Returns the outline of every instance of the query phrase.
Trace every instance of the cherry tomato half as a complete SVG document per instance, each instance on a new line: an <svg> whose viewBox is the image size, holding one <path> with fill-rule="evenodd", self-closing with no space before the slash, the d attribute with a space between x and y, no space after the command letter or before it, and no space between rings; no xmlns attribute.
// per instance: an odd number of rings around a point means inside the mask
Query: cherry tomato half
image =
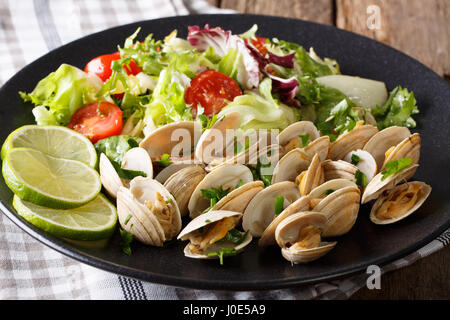
<svg viewBox="0 0 450 320"><path fill-rule="evenodd" d="M108 102L104 101L99 103L95 102L84 106L77 110L72 116L68 127L84 135L90 139L92 143L94 143L101 139L120 134L122 130L123 121L122 120L122 110L117 106Z"/></svg>
<svg viewBox="0 0 450 320"><path fill-rule="evenodd" d="M111 64L114 61L120 59L120 52L114 52L116 53L102 55L97 57L93 59L87 63L84 70L86 73L95 74L99 77L104 81L108 80L112 73ZM136 75L142 71L132 59L129 64L123 67L126 71L128 75Z"/></svg>
<svg viewBox="0 0 450 320"><path fill-rule="evenodd" d="M209 116L210 115L219 113L222 108L228 103L224 100L232 101L237 96L242 95L242 92L239 86L235 80L222 73L212 70L208 70L197 75L191 82L190 86L186 90L185 99L186 104L192 104L192 113L195 118L197 111L197 105L200 104L204 109L204 114Z"/></svg>

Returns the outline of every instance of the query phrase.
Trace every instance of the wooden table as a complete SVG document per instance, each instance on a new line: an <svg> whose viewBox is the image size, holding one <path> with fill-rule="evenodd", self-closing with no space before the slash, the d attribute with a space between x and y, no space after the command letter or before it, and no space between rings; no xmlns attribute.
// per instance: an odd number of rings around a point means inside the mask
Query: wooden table
<svg viewBox="0 0 450 320"><path fill-rule="evenodd" d="M232 9L242 13L262 14L296 18L332 25L370 37L385 43L406 53L420 61L445 78L450 84L450 0L445 0L207 0L218 7ZM351 299L450 299L450 274L449 270L450 248L448 247L408 267L383 275L381 283L381 290L371 290L364 288L355 293Z"/></svg>

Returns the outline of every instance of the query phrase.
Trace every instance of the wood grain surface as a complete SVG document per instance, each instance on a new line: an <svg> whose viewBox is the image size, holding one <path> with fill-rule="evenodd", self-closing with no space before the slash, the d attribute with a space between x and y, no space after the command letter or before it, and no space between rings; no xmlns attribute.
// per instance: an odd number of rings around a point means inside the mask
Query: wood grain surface
<svg viewBox="0 0 450 320"><path fill-rule="evenodd" d="M275 0L207 0L217 7L232 9L242 13L262 14L296 18L332 25L370 37L387 44L406 53L420 61L442 76L450 83L450 0ZM350 299L450 299L450 250L449 246L409 266L386 274L382 276L380 290L363 288L353 295Z"/></svg>

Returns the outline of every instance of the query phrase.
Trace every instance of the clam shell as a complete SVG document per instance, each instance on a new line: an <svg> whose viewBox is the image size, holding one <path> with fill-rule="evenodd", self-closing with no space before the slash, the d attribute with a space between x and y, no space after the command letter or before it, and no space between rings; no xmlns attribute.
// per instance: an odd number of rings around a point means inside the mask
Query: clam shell
<svg viewBox="0 0 450 320"><path fill-rule="evenodd" d="M111 197L116 198L119 188L123 186L123 182L114 168L110 161L103 152L100 156L99 165L100 179L104 188Z"/></svg>
<svg viewBox="0 0 450 320"><path fill-rule="evenodd" d="M148 245L158 246L162 246L166 239L165 236L164 231L154 215L150 211L147 207L140 203L133 195L130 190L124 187L120 187L117 193L117 209L119 222L122 228L129 233L133 234L134 237L141 242Z"/></svg>
<svg viewBox="0 0 450 320"><path fill-rule="evenodd" d="M301 135L309 134L309 141L311 142L320 137L320 133L312 121L299 121L290 125L280 132L277 138L279 144L284 147L292 138L297 138Z"/></svg>
<svg viewBox="0 0 450 320"><path fill-rule="evenodd" d="M261 181L252 181L254 182L249 182L234 190L229 193L223 198L216 203L211 210L217 211L218 210L224 210L238 212L243 213L250 202L257 193L264 189L264 183Z"/></svg>
<svg viewBox="0 0 450 320"><path fill-rule="evenodd" d="M353 154L357 155L360 159L360 160L356 165L356 166L360 171L364 173L367 178L367 183L371 181L376 174L377 172L377 164L375 160L371 154L368 152L360 149L358 150L352 151L347 154L344 158L343 160L350 163L353 162L351 158Z"/></svg>
<svg viewBox="0 0 450 320"><path fill-rule="evenodd" d="M254 196L248 205L244 212L242 224L243 228L245 231L249 230L252 236L260 237L264 231L275 217L275 210L274 206L275 200L278 196L283 196L285 201L285 208L300 197L297 186L293 182L286 181L274 184L264 189Z"/></svg>
<svg viewBox="0 0 450 320"><path fill-rule="evenodd" d="M334 161L330 160L326 160L322 163L322 167L324 171L324 181L328 181L336 179L347 179L356 182L355 174L358 168L352 164L342 160Z"/></svg>
<svg viewBox="0 0 450 320"><path fill-rule="evenodd" d="M239 217L243 214L237 212L222 210L215 211L212 210L208 212L197 217L190 222L188 224L180 233L177 238L183 240L188 240L191 233L211 223L213 223L228 217L232 217L235 216ZM252 239L252 237L248 232L247 235L243 242L237 245L232 243L221 243L219 244L215 243L210 246L206 250L204 254L200 254L191 252L189 248L189 244L185 247L184 252L186 257L202 259L211 259L218 258L217 256L211 257L206 256L208 253L220 250L220 247L224 247L233 248L236 250L240 250L250 243Z"/></svg>
<svg viewBox="0 0 450 320"><path fill-rule="evenodd" d="M287 260L294 263L304 263L313 261L318 259L333 249L337 242L321 242L319 247L302 250L298 250L294 251L289 249L288 245L296 242L302 229L305 227L312 225L316 227L322 231L326 228L327 220L326 216L322 213L309 211L311 212L299 212L289 216L279 223L275 231L275 238L277 243L281 248L282 256Z"/></svg>
<svg viewBox="0 0 450 320"><path fill-rule="evenodd" d="M310 159L306 153L300 149L297 148L292 150L285 155L279 160L274 169L271 183L274 184L284 181L295 181L295 178L302 172L308 169L310 163Z"/></svg>
<svg viewBox="0 0 450 320"><path fill-rule="evenodd" d="M225 149L234 138L234 135L227 135L226 130L235 130L239 128L240 122L240 113L236 112L232 112L217 120L211 129L207 129L201 135L196 145L195 156L197 160L207 164L215 162L215 163L223 161Z"/></svg>
<svg viewBox="0 0 450 320"><path fill-rule="evenodd" d="M327 219L327 225L322 235L326 237L339 236L345 234L352 228L356 221L360 205L360 191L358 187L352 186L341 188L333 192L320 201L314 208L314 211L320 212L326 215Z"/></svg>
<svg viewBox="0 0 450 320"><path fill-rule="evenodd" d="M311 160L315 154L318 154L321 161L321 162L325 161L328 155L329 151L330 144L330 140L329 136L323 136L319 138L318 138L311 142L305 147L303 149L304 152L308 155Z"/></svg>
<svg viewBox="0 0 450 320"><path fill-rule="evenodd" d="M362 196L361 201L362 204L366 203L374 199L377 199L384 191L389 190L395 187L399 183L406 180L414 175L418 167L417 163L416 165L412 165L400 171L393 175L389 176L383 181L381 172L376 175L367 185Z"/></svg>
<svg viewBox="0 0 450 320"><path fill-rule="evenodd" d="M331 142L328 158L332 160L340 160L344 158L348 153L354 150L362 149L369 139L378 132L377 127L370 125L361 125L363 126L355 127L354 129L339 136L337 140L332 143Z"/></svg>
<svg viewBox="0 0 450 320"><path fill-rule="evenodd" d="M327 190L331 190L335 191L346 187L357 187L356 183L350 180L346 179L334 179L326 182L313 189L309 194L310 199L324 198L324 196Z"/></svg>
<svg viewBox="0 0 450 320"><path fill-rule="evenodd" d="M199 165L192 165L184 168L178 171L169 177L164 184L165 187L174 197L180 210L181 216L185 216L188 212L188 203L190 198L196 187L205 176L206 174L205 170Z"/></svg>
<svg viewBox="0 0 450 320"><path fill-rule="evenodd" d="M382 168L385 158L385 154L388 149L399 144L403 140L409 137L411 134L408 128L396 126L392 126L384 129L380 131L371 137L364 146L363 150L368 152L372 155L375 160L377 164L377 168L380 169Z"/></svg>
<svg viewBox="0 0 450 320"><path fill-rule="evenodd" d="M384 202L389 195L402 185L398 185L394 188L390 190L385 194L377 199L373 205L370 214L370 218L373 223L378 224L391 224L401 220L407 217L417 210L425 201L428 197L431 192L432 188L428 184L418 181L412 181L405 184L416 184L420 186L420 189L417 200L413 207L406 212L401 216L396 218L388 219L379 219L375 214L378 209Z"/></svg>
<svg viewBox="0 0 450 320"><path fill-rule="evenodd" d="M249 168L241 164L227 164L218 167L206 175L203 179L197 186L192 194L188 204L189 217L194 218L203 213L204 210L208 208L210 204L208 200L204 199L201 190L222 187L224 190L228 188L235 188L239 183L241 179L243 184L253 181L253 176Z"/></svg>
<svg viewBox="0 0 450 320"><path fill-rule="evenodd" d="M197 164L195 160L181 160L183 161L178 161L173 163L166 167L162 170L156 175L155 180L156 180L162 184L164 184L169 177L177 172L182 169L188 167L192 167L197 166L199 165L203 167L202 165L198 163Z"/></svg>
<svg viewBox="0 0 450 320"><path fill-rule="evenodd" d="M172 239L181 229L182 223L181 219L181 215L177 204L174 198L166 188L156 180L149 178L137 177L130 181L130 187L129 189L131 193L138 202L143 205L148 201L155 201L157 192L166 199L172 201L175 210L172 222L173 223L165 228L161 221L157 220L161 225L163 229L166 240Z"/></svg>
<svg viewBox="0 0 450 320"><path fill-rule="evenodd" d="M412 164L418 164L420 158L420 154L421 140L419 133L415 133L401 141L389 154L385 161L381 170L385 169L385 164L388 162L397 160L401 158L412 158Z"/></svg>
<svg viewBox="0 0 450 320"><path fill-rule="evenodd" d="M322 167L320 159L318 154L315 154L309 166L307 171L302 173L297 177L295 182L299 187L300 196L307 195L314 188L318 186L324 182L324 171Z"/></svg>
<svg viewBox="0 0 450 320"><path fill-rule="evenodd" d="M268 246L276 244L275 235L275 231L280 222L289 216L294 214L298 212L307 211L310 209L310 196L303 196L295 201L283 210L280 214L275 217L266 229L265 229L258 242L258 246Z"/></svg>
<svg viewBox="0 0 450 320"><path fill-rule="evenodd" d="M139 146L147 151L151 158L155 158L164 154L167 154L175 156L179 156L178 151L182 150L176 150L175 146L184 146L186 149L191 150L191 148L196 146L198 140L201 134L201 127L193 121L181 121L179 122L169 123L154 130L140 142ZM184 138L189 139L189 141L184 141Z"/></svg>
<svg viewBox="0 0 450 320"><path fill-rule="evenodd" d="M145 172L148 178L153 178L153 167L151 159L149 155L145 149L138 147L130 149L126 152L124 156L122 161L121 168L131 170L140 171Z"/></svg>

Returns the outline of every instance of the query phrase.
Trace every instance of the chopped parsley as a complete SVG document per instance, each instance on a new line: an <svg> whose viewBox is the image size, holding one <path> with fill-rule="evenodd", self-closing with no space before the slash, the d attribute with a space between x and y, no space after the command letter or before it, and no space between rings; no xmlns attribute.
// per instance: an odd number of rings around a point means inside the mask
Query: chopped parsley
<svg viewBox="0 0 450 320"><path fill-rule="evenodd" d="M161 156L161 160L156 162L160 167L166 167L170 165L170 155L168 154L164 154Z"/></svg>
<svg viewBox="0 0 450 320"><path fill-rule="evenodd" d="M359 156L356 154L352 154L351 157L351 162L353 165L357 165L360 161L361 160Z"/></svg>
<svg viewBox="0 0 450 320"><path fill-rule="evenodd" d="M197 119L199 119L201 123L202 127L202 132L203 132L208 129L211 129L214 124L219 120L217 114L213 114L211 118L210 118L203 114L199 114L198 116L197 114Z"/></svg>
<svg viewBox="0 0 450 320"><path fill-rule="evenodd" d="M124 224L127 225L127 224L132 216L133 215L129 214L124 221Z"/></svg>
<svg viewBox="0 0 450 320"><path fill-rule="evenodd" d="M284 209L284 196L280 196L276 198L274 204L275 216L278 216Z"/></svg>
<svg viewBox="0 0 450 320"><path fill-rule="evenodd" d="M217 256L219 257L220 265L223 265L223 258L225 257L232 256L236 255L242 251L240 250L235 250L235 248L230 248L223 247L219 248L221 249L220 251L210 252L205 255L208 257L212 257Z"/></svg>
<svg viewBox="0 0 450 320"><path fill-rule="evenodd" d="M231 188L229 188L225 190L224 191L221 185L219 188L204 189L200 189L202 194L205 199L210 201L210 206L203 212L206 212L210 210L217 202L228 194L231 190Z"/></svg>
<svg viewBox="0 0 450 320"><path fill-rule="evenodd" d="M245 239L246 238L249 231L242 233L238 230L236 228L232 228L234 229L229 230L225 236L217 242L220 243L227 241L231 242L237 245L242 243Z"/></svg>
<svg viewBox="0 0 450 320"><path fill-rule="evenodd" d="M334 192L336 190L331 189L327 189L324 193L324 195L328 195Z"/></svg>
<svg viewBox="0 0 450 320"><path fill-rule="evenodd" d="M243 181L241 178L235 188L236 189L237 189L243 185Z"/></svg>
<svg viewBox="0 0 450 320"><path fill-rule="evenodd" d="M122 250L125 254L130 255L131 255L131 249L130 245L133 240L133 235L130 233L129 233L121 228L119 228L121 238L120 243Z"/></svg>
<svg viewBox="0 0 450 320"><path fill-rule="evenodd" d="M362 171L358 170L355 173L356 184L361 187L364 188L367 184L367 178L365 174Z"/></svg>
<svg viewBox="0 0 450 320"><path fill-rule="evenodd" d="M400 171L408 167L412 164L412 159L410 158L400 158L400 159L387 162L385 165L385 170L381 171L382 176L381 180L383 181L388 177L399 172Z"/></svg>
<svg viewBox="0 0 450 320"><path fill-rule="evenodd" d="M301 140L302 144L302 148L306 147L309 143L310 135L308 132L307 134L301 135L299 135L299 137Z"/></svg>
<svg viewBox="0 0 450 320"><path fill-rule="evenodd" d="M111 161L111 163L118 174L120 178L130 180L138 176L148 177L146 173L142 171L130 170L121 168L121 166L115 161Z"/></svg>

